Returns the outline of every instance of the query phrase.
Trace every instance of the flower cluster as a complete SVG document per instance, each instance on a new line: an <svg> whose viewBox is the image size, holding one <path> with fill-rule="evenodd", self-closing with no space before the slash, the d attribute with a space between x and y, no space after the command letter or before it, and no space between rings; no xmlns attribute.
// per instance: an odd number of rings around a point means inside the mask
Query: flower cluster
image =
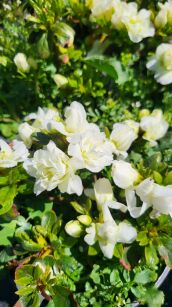
<svg viewBox="0 0 172 307"><path fill-rule="evenodd" d="M153 23L151 21L151 11L144 9L138 10L137 3L133 2L127 3L124 1L118 0L114 0L102 1L92 0L90 7L92 12L92 16L96 19L100 19L104 18L108 21L111 21L112 25L117 29L126 29L128 33L130 40L136 43L140 42L145 38L154 36L155 30Z"/></svg>
<svg viewBox="0 0 172 307"><path fill-rule="evenodd" d="M132 42L137 43L141 42L144 38L149 37L153 37L155 34L155 26L157 29L164 28L166 25L171 26L172 24L172 1L169 0L163 4L161 3L157 3L160 9L155 18L154 23L151 21L151 17L154 13L149 10L144 9L138 10L138 6L137 3L133 2L126 3L125 1L117 0L111 0L101 1L93 0L92 2L88 1L87 3L92 13L91 15L93 20L100 21L105 20L105 22L110 22L115 29L122 30L126 29L129 37ZM147 64L147 68L155 73L155 80L163 85L166 85L172 83L172 46L171 42L169 43L163 43L158 46L156 50L155 55L150 58Z"/></svg>
<svg viewBox="0 0 172 307"><path fill-rule="evenodd" d="M121 211L123 214L128 211L132 218L137 218L146 212L148 208L152 207L151 216L154 217L160 214L168 214L172 215L172 209L170 203L172 199L172 186L163 187L154 182L152 178L143 178L134 165L129 162L128 153L133 143L140 137L148 141L148 146L156 146L158 140L164 136L168 129L168 124L165 119L161 110L156 109L151 113L147 110L142 110L140 113L141 118L140 122L129 120L114 124L112 131L106 134L100 130L97 125L88 122L85 109L79 102L73 101L70 106L66 107L63 118L56 109L39 108L37 113L32 113L25 117L25 122L19 126L18 141L14 141L14 145L10 146L1 140L1 164L5 167L13 167L19 162L23 162L23 166L27 173L36 179L34 187L34 192L37 196L44 191L51 191L57 187L61 193L76 194L79 196L84 192L85 196L95 201L97 205L98 216L95 218L89 214L83 214L77 217L77 220L72 220L67 223L65 227L67 233L74 237L78 238L85 233L84 240L89 245L93 245L98 242L101 250L106 258L112 258L115 245L117 242L130 243L137 237L137 231L131 224L126 221L115 221L115 220L110 210L114 208L114 212ZM80 175L84 169L95 175L108 168L109 169L113 184L105 177L95 180L92 189L83 185ZM123 190L126 201L122 203L117 200L113 191L113 185ZM47 138L47 144L36 150L39 133ZM20 145L18 152L16 149L16 144ZM26 146L30 149L30 157L28 157L29 152ZM141 205L137 205L138 198Z"/></svg>

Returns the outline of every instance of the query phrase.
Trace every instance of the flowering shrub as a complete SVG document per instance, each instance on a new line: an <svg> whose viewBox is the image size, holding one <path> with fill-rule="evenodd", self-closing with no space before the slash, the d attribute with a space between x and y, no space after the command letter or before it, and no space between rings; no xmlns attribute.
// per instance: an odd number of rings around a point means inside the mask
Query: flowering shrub
<svg viewBox="0 0 172 307"><path fill-rule="evenodd" d="M20 304L24 306L41 306L42 302L48 307L91 306L129 306L135 301L152 307L161 307L164 302L163 292L156 287L155 283L165 266L172 267L172 250L171 246L172 234L172 115L171 111L172 65L172 46L170 38L172 22L172 1L150 1L94 0L80 1L44 0L4 1L0 5L1 26L0 35L0 97L1 101L0 110L0 246L0 274L9 270L13 273Z"/></svg>

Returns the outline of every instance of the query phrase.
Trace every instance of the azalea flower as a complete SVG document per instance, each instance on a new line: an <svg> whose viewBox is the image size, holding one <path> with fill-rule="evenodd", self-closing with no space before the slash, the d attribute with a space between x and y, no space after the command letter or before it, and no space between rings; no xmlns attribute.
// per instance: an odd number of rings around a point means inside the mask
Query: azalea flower
<svg viewBox="0 0 172 307"><path fill-rule="evenodd" d="M124 122L122 123L117 123L113 125L113 129L110 136L110 140L113 147L113 152L117 155L121 155L124 157L128 156L127 152L133 142L137 139L138 135L138 129L137 131L136 126L134 127L132 127L131 122Z"/></svg>
<svg viewBox="0 0 172 307"><path fill-rule="evenodd" d="M96 201L98 210L101 212L102 212L104 206L108 206L109 208L118 209L122 211L122 212L126 212L127 208L126 206L116 201L114 195L110 181L106 178L99 178L94 184L93 194ZM88 195L87 192L89 190L85 190L85 194Z"/></svg>
<svg viewBox="0 0 172 307"><path fill-rule="evenodd" d="M28 157L29 153L24 143L20 141L14 140L11 144L7 144L4 140L0 139L0 168L10 168L16 166L19 162L23 162Z"/></svg>
<svg viewBox="0 0 172 307"><path fill-rule="evenodd" d="M19 125L18 131L20 139L21 139L28 148L30 148L32 144L32 134L37 131L37 129L27 123L21 123L23 124Z"/></svg>
<svg viewBox="0 0 172 307"><path fill-rule="evenodd" d="M160 10L155 19L155 25L158 27L163 27L167 24L172 25L172 1L170 0L168 0L168 1L163 4L164 3L158 3L158 5L160 8Z"/></svg>
<svg viewBox="0 0 172 307"><path fill-rule="evenodd" d="M161 214L166 214L172 216L172 187L171 185L167 186L161 186L155 183L152 179L148 178L143 181L136 187L135 191L130 189L126 191L126 199L129 212L132 217L137 218L143 214L144 214L147 209L151 207L152 207L153 210L151 214L154 217ZM142 202L143 202L141 207L137 207L137 202L136 195L140 198Z"/></svg>
<svg viewBox="0 0 172 307"><path fill-rule="evenodd" d="M110 143L106 138L104 133L101 132L94 129L90 129L80 134L76 137L71 139L71 142L68 147L68 154L74 158L76 163L80 169L85 168L91 171L96 173L101 171L105 166L111 165L111 164L113 160L112 151L112 147Z"/></svg>
<svg viewBox="0 0 172 307"><path fill-rule="evenodd" d="M100 248L105 257L109 258L110 260L113 256L114 248L116 244L116 243L120 242L125 243L132 243L135 239L137 235L135 228L128 224L124 222L122 222L117 225L117 224L114 220L107 205L104 205L102 209L103 211L103 221L100 223L92 223L90 227L86 228L86 233L87 233L84 238L84 241L89 245L94 245L98 240Z"/></svg>
<svg viewBox="0 0 172 307"><path fill-rule="evenodd" d="M87 6L91 9L92 15L93 17L98 18L103 18L110 21L113 11L114 11L113 6L114 2L115 3L120 1L112 0L100 0L102 1L97 0L93 0L89 1L87 0Z"/></svg>
<svg viewBox="0 0 172 307"><path fill-rule="evenodd" d="M156 141L157 140L161 138L165 135L167 131L169 126L165 119L164 119L162 111L158 109L155 109L151 114L147 116L143 116L141 120L140 125L141 129L144 131L143 138L151 142L152 145L156 145L157 144Z"/></svg>
<svg viewBox="0 0 172 307"><path fill-rule="evenodd" d="M14 62L17 67L19 71L24 72L29 72L30 68L30 66L28 62L25 54L23 53L17 53L14 58Z"/></svg>
<svg viewBox="0 0 172 307"><path fill-rule="evenodd" d="M70 106L65 108L65 110L64 114L65 118L63 122L53 122L52 125L52 129L54 129L67 136L68 143L69 142L71 142L71 138L72 139L79 134L90 129L94 130L92 129L99 130L98 126L97 125L88 123L87 118L86 112L83 106L83 105L76 101L73 101ZM51 124L50 122L50 126L51 128Z"/></svg>
<svg viewBox="0 0 172 307"><path fill-rule="evenodd" d="M36 178L36 182L34 186L34 193L39 194L45 190L50 191L58 186L59 190L63 193L66 192L70 194L76 193L77 195L81 195L83 189L81 180L79 176L75 175L75 170L76 170L72 161L66 154L57 147L54 142L50 141L47 146L43 149L37 150L34 154L33 158L26 160L23 165L28 174Z"/></svg>
<svg viewBox="0 0 172 307"><path fill-rule="evenodd" d="M140 42L143 38L150 37L154 36L155 32L155 29L150 19L151 13L150 11L145 9L140 9L142 10L138 11L137 3L133 2L127 4L127 8L122 15L122 21L127 29L130 40L136 43Z"/></svg>
<svg viewBox="0 0 172 307"><path fill-rule="evenodd" d="M118 0L114 1L113 2L113 7L114 11L112 16L111 21L113 25L116 29L120 29L124 28L124 24L122 20L123 15L128 8L128 4L126 2Z"/></svg>
<svg viewBox="0 0 172 307"><path fill-rule="evenodd" d="M115 184L119 187L123 189L126 189L132 186L137 183L140 179L141 177L137 170L136 170L132 167L130 163L120 160L121 161L116 160L113 162L112 171L112 177Z"/></svg>
<svg viewBox="0 0 172 307"><path fill-rule="evenodd" d="M47 108L43 108L39 107L37 113L31 113L27 116L25 118L26 122L27 121L33 120L32 126L38 130L52 130L54 126L58 123L61 125L63 125L60 123L61 119L59 113L54 107L53 109Z"/></svg>
<svg viewBox="0 0 172 307"><path fill-rule="evenodd" d="M152 57L151 57L146 66L147 68L155 73L154 76L157 82L163 85L166 85L172 83L172 44L164 43L162 43L157 47L155 55Z"/></svg>

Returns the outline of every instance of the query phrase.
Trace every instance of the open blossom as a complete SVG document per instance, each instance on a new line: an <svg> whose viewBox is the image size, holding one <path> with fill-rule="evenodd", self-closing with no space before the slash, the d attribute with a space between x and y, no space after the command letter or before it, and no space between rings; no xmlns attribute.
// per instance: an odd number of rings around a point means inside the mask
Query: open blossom
<svg viewBox="0 0 172 307"><path fill-rule="evenodd" d="M157 15L155 19L155 25L158 27L163 27L167 24L172 25L172 0L168 0L168 1L163 4L164 3L158 3L158 5L160 9L160 10Z"/></svg>
<svg viewBox="0 0 172 307"><path fill-rule="evenodd" d="M124 123L117 123L113 125L113 129L111 134L110 136L110 140L113 147L113 152L118 155L120 154L121 155L125 157L127 156L127 152L133 142L137 139L138 135L138 130L133 127L128 123L126 122L122 122Z"/></svg>
<svg viewBox="0 0 172 307"><path fill-rule="evenodd" d="M37 129L27 123L21 123L23 124L19 125L18 131L20 139L21 139L28 148L30 148L32 144L32 134L37 131Z"/></svg>
<svg viewBox="0 0 172 307"><path fill-rule="evenodd" d="M152 145L156 145L156 140L160 139L161 138L165 135L167 131L169 126L165 119L164 119L162 111L158 109L155 109L150 115L142 117L140 124L141 129L145 132L144 133L143 138L153 143L152 144Z"/></svg>
<svg viewBox="0 0 172 307"><path fill-rule="evenodd" d="M142 215L148 208L152 207L154 216L162 214L166 214L172 216L172 187L171 185L167 186L161 186L155 183L152 179L148 178L147 178L139 184L135 190L130 190L130 189L126 191L126 197L128 209L132 217L136 218ZM138 207L137 205L136 194L140 198L142 202L143 202L141 207Z"/></svg>
<svg viewBox="0 0 172 307"><path fill-rule="evenodd" d="M105 257L109 258L110 260L113 256L114 248L116 244L116 243L120 242L125 243L132 243L135 239L137 235L135 228L128 224L124 222L117 224L114 220L107 205L104 205L102 209L103 213L103 221L100 223L92 223L90 227L86 228L86 233L87 233L84 238L85 242L89 245L93 245L98 241L101 250Z"/></svg>
<svg viewBox="0 0 172 307"><path fill-rule="evenodd" d="M50 130L51 127L51 130L56 123L61 121L59 114L59 113L54 107L53 109L47 108L43 108L39 107L37 113L30 113L29 115L25 117L25 120L28 121L33 120L32 126L37 129L44 130Z"/></svg>
<svg viewBox="0 0 172 307"><path fill-rule="evenodd" d="M118 1L114 0L93 0L89 1L89 0L87 1L87 5L90 7L92 14L92 16L98 18L103 18L109 21L110 21L113 11L113 5L114 1L115 3Z"/></svg>
<svg viewBox="0 0 172 307"><path fill-rule="evenodd" d="M36 178L36 181L34 187L34 191L38 196L41 192L45 190L50 191L58 186L59 190L63 193L66 192L70 194L76 193L77 195L81 195L83 189L81 180L79 176L75 175L75 169L71 159L62 151L58 148L56 146L54 142L50 141L47 146L43 149L37 150L34 154L33 158L26 160L23 165L28 174Z"/></svg>
<svg viewBox="0 0 172 307"><path fill-rule="evenodd" d="M113 179L115 184L119 187L123 189L126 189L132 186L138 182L141 176L139 175L138 171L133 168L130 163L126 162L121 160L121 161L116 160L116 161L113 162L112 171L112 177Z"/></svg>
<svg viewBox="0 0 172 307"><path fill-rule="evenodd" d="M128 8L128 4L126 2L119 0L115 0L117 1L113 1L113 7L114 11L112 16L111 21L113 25L116 29L119 29L124 28L124 24L122 20L123 15Z"/></svg>
<svg viewBox="0 0 172 307"><path fill-rule="evenodd" d="M155 73L154 76L157 82L163 85L166 85L172 83L172 44L166 43L162 43L157 47L155 55L152 57L151 57L146 66L147 68Z"/></svg>
<svg viewBox="0 0 172 307"><path fill-rule="evenodd" d="M65 108L65 112L64 113L65 118L63 122L57 122L52 124L53 128L60 132L61 133L67 136L67 139L70 143L71 137L72 137L76 136L81 133L85 131L90 129L94 129L99 130L99 128L94 124L92 124L88 123L87 118L86 112L82 104L76 101L73 101L70 106Z"/></svg>
<svg viewBox="0 0 172 307"><path fill-rule="evenodd" d="M143 38L150 37L154 36L155 32L154 26L153 25L150 19L151 13L149 10L143 9L142 8L139 12L138 9L136 2L132 2L127 4L127 8L122 15L122 21L127 29L130 40L136 43L140 42Z"/></svg>
<svg viewBox="0 0 172 307"><path fill-rule="evenodd" d="M13 141L10 145L5 142L4 140L0 139L0 168L10 168L15 166L19 163L17 162L23 162L28 157L29 153L24 143L16 140Z"/></svg>
<svg viewBox="0 0 172 307"><path fill-rule="evenodd" d="M84 132L71 140L71 142L68 147L68 154L73 157L78 165L78 168L85 168L91 171L96 173L101 171L105 166L110 166L113 160L112 151L112 147L110 143L106 138L104 133L96 130L95 129L91 130L91 129Z"/></svg>
<svg viewBox="0 0 172 307"><path fill-rule="evenodd" d="M97 180L94 185L94 192L95 198L97 205L98 210L101 212L102 212L104 207L107 206L110 208L120 210L123 212L125 212L127 211L127 207L124 205L116 201L114 195L110 181L106 178L101 178Z"/></svg>
<svg viewBox="0 0 172 307"><path fill-rule="evenodd" d="M23 53L17 53L14 58L14 62L17 67L19 71L24 72L29 72L30 68L30 66L28 62L25 54Z"/></svg>

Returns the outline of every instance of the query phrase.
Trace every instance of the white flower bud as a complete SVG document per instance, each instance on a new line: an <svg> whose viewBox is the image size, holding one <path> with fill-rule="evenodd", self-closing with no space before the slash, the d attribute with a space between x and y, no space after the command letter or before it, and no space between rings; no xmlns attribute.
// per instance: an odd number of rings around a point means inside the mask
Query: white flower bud
<svg viewBox="0 0 172 307"><path fill-rule="evenodd" d="M75 220L72 220L68 222L65 226L65 231L71 236L75 238L77 238L81 236L83 229L83 228L79 221Z"/></svg>
<svg viewBox="0 0 172 307"><path fill-rule="evenodd" d="M14 62L16 65L19 71L24 72L29 72L30 68L30 67L25 54L23 53L17 53L14 58Z"/></svg>
<svg viewBox="0 0 172 307"><path fill-rule="evenodd" d="M60 74L55 74L53 77L54 81L59 88L64 86L68 83L68 79L62 75Z"/></svg>
<svg viewBox="0 0 172 307"><path fill-rule="evenodd" d="M81 224L86 225L84 226L89 226L91 224L92 220L92 218L90 216L86 215L81 215L77 217L77 218Z"/></svg>

